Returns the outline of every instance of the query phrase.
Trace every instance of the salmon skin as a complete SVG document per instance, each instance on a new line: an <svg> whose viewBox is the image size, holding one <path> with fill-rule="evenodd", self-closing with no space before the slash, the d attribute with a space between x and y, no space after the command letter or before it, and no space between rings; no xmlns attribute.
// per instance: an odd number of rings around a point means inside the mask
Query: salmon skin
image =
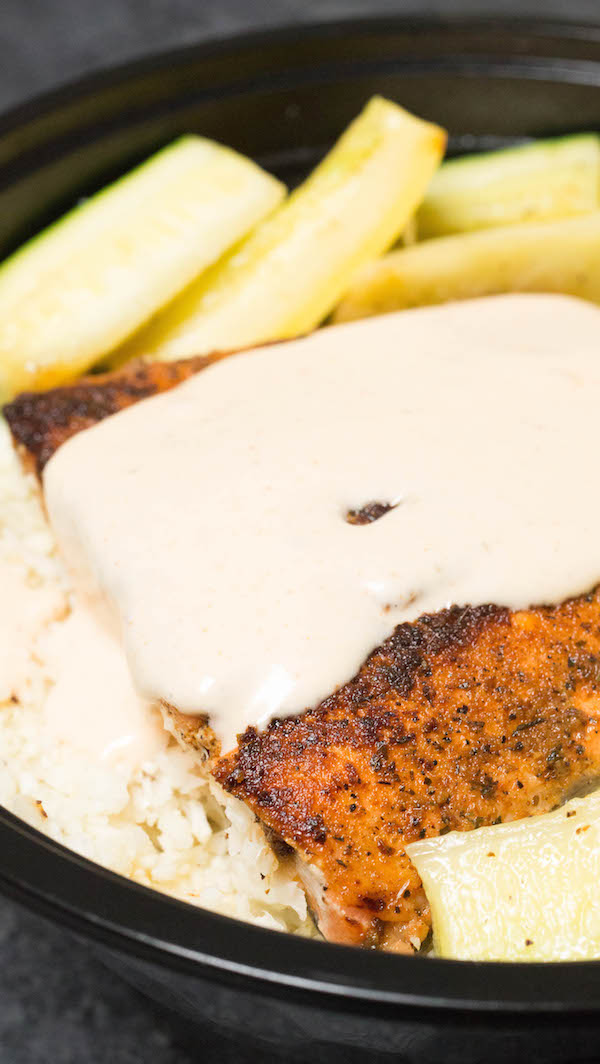
<svg viewBox="0 0 600 1064"><path fill-rule="evenodd" d="M595 591L559 605L512 611L497 605L454 607L398 626L386 641L369 655L355 677L317 706L301 714L272 722L262 733L250 727L223 758L206 718L186 718L174 707L163 707L168 725L182 744L211 759L212 773L221 785L253 810L275 845L293 855L320 929L330 940L400 951L418 949L430 933L431 917L422 884L404 849L416 839L522 818L550 810L599 777L600 593ZM44 393L25 393L5 407L5 416L25 464L39 473L57 448L71 436L139 400L175 386L222 355L165 364L141 362Z"/></svg>

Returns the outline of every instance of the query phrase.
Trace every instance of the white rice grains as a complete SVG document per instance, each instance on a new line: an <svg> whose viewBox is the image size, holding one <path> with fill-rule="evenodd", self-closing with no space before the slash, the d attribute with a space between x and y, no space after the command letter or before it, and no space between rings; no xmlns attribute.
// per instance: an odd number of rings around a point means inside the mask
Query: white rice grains
<svg viewBox="0 0 600 1064"><path fill-rule="evenodd" d="M305 895L291 868L274 855L252 813L238 800L227 796L196 760L169 736L161 753L135 771L93 758L74 743L53 738L44 727L45 702L54 682L40 648L50 625L61 625L69 613L69 586L41 507L36 482L21 471L4 422L0 421L0 588L10 580L26 597L25 623L18 631L0 616L0 804L69 848L123 875L201 907L267 927L309 935L317 935L307 911Z"/></svg>

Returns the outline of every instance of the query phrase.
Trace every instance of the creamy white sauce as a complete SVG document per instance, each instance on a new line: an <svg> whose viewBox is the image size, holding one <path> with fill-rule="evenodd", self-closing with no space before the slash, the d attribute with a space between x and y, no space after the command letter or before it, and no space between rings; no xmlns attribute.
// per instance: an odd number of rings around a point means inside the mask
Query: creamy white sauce
<svg viewBox="0 0 600 1064"><path fill-rule="evenodd" d="M400 313L322 330L303 340L258 349L218 363L167 394L148 399L72 438L49 462L44 479L48 512L64 553L80 578L100 587L117 614L134 683L146 699L164 699L187 713L207 712L226 749L249 723L262 726L273 716L303 711L350 678L370 651L400 622L449 605L491 602L515 607L558 601L591 588L600 578L600 496L595 481L600 442L600 309L564 297L523 295L498 297ZM397 507L370 525L350 525L344 515L373 501L395 503Z"/></svg>
<svg viewBox="0 0 600 1064"><path fill-rule="evenodd" d="M102 609L81 599L77 601L68 617L49 628L39 642L37 651L52 679L52 685L44 705L44 724L51 743L62 742L83 752L92 760L123 766L130 773L147 761L153 759L166 745L166 736L156 709L139 695L135 689L121 644L104 620Z"/></svg>

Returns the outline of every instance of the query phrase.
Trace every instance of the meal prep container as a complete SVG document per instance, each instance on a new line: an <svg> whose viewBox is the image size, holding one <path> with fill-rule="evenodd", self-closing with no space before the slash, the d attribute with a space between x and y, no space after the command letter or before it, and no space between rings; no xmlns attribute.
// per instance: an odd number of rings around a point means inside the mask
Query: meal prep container
<svg viewBox="0 0 600 1064"><path fill-rule="evenodd" d="M452 152L485 149L533 137L600 128L600 26L513 20L416 20L385 18L306 26L212 42L151 58L94 77L23 106L0 120L0 251L2 256L52 218L182 132L198 131L247 153L293 185L311 168L372 93L381 93L449 129ZM93 942L104 960L148 995L197 1026L198 1057L204 1031L223 1038L223 1048L239 1045L232 1059L337 1061L468 1062L597 1060L600 1031L600 963L522 964L459 963L354 950L267 931L192 907L132 883L78 857L0 809L0 890Z"/></svg>

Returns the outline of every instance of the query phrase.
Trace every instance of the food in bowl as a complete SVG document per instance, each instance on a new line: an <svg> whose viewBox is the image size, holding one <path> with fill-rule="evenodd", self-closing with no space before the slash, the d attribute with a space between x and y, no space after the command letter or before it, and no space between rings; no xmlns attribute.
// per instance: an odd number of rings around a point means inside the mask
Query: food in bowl
<svg viewBox="0 0 600 1064"><path fill-rule="evenodd" d="M596 448L595 387L600 310L564 295L514 294L414 309L304 333L367 290L363 274L415 254L468 236L436 237L391 251L379 267L368 261L402 237L406 245L440 192L426 190L445 143L442 131L379 99L369 106L313 176L258 227L123 343L95 331L93 358L118 368L69 383L82 361L43 357L43 316L27 319L32 351L5 358L4 393L21 387L23 373L41 390L52 372L62 386L16 395L4 408L27 478L7 448L7 493L19 501L7 510L8 573L21 572L13 601L34 581L44 593L19 626L20 673L7 685L4 802L69 844L135 878L215 909L281 928L359 945L409 952L429 947L432 925L436 950L447 955L504 957L523 952L520 936L488 934L452 938L445 927L460 912L471 913L476 890L461 870L469 865L468 839L499 837L499 885L513 847L539 840L529 862L535 873L549 832L574 832L568 806L557 830L554 810L597 775L595 518L583 456ZM540 215L551 232L596 218L597 139L590 135L556 150L539 145L519 149L517 169L529 186L541 154L555 179L554 207L540 195ZM77 241L67 229L67 242L44 237L5 268L4 306L24 307L18 280L30 269L43 278L57 252L68 260ZM589 827L575 836L584 858L575 894L585 902L594 866L594 799L582 799L574 811ZM475 169L485 201L501 167L514 167L514 155L462 162L469 198ZM558 942L546 927L542 943L525 956L583 955L568 932ZM513 217L497 231L509 247L523 226ZM35 498L38 481L60 557ZM590 925L585 955L597 955L600 941ZM569 506L557 505L557 486L568 484ZM585 193L566 196L575 174Z"/></svg>

